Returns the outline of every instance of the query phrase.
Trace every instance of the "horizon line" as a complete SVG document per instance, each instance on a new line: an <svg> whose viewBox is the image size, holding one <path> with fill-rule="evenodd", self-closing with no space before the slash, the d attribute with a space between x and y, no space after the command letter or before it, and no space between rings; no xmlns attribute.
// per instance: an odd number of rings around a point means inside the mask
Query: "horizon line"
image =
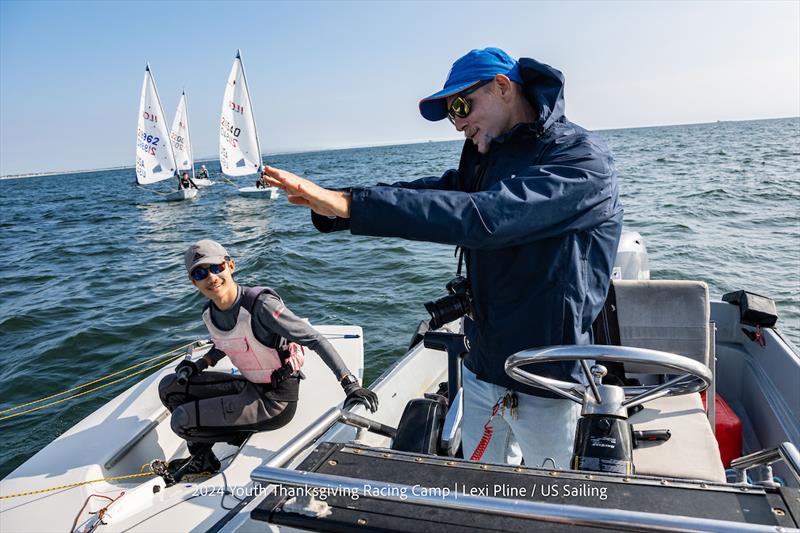
<svg viewBox="0 0 800 533"><path fill-rule="evenodd" d="M273 152L262 153L262 158L271 156L282 155L307 154L312 153L393 146L462 141L461 138L439 138L435 139L415 140L399 140L373 144L365 144L341 146L294 148L283 148ZM22 179L32 177L42 177L56 175L64 175L115 170L122 170L135 167L135 163L131 165L123 165L97 168L64 170L0 175L0 180L11 179ZM606 128L590 130L595 132L643 129L650 128L661 128L681 126L690 126L721 123L761 121L770 120L800 119L800 115L794 116L733 120L718 120L710 122L695 122L676 124L667 124L625 127ZM194 164L218 160L217 156L204 156L193 161Z"/></svg>

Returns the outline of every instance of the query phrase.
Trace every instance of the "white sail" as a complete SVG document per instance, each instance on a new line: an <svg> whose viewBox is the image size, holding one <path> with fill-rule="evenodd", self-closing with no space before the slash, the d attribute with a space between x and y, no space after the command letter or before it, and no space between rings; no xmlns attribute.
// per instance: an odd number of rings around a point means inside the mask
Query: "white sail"
<svg viewBox="0 0 800 533"><path fill-rule="evenodd" d="M139 184L148 184L174 177L176 170L175 159L169 136L166 119L149 66L147 64L141 93L136 143L136 179Z"/></svg>
<svg viewBox="0 0 800 533"><path fill-rule="evenodd" d="M222 108L220 124L220 142L219 146L220 164L223 172L230 176L241 176L258 173L261 167L261 153L257 133L255 121L240 52L237 52L226 86Z"/></svg>
<svg viewBox="0 0 800 533"><path fill-rule="evenodd" d="M187 102L185 92L183 92L179 101L170 132L170 137L174 152L178 171L191 170L192 178L194 176L193 156L189 132Z"/></svg>

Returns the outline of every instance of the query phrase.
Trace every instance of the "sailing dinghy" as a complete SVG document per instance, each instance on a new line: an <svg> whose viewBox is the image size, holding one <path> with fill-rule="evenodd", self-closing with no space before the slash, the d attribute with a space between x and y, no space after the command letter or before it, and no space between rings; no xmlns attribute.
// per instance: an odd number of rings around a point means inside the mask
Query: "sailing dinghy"
<svg viewBox="0 0 800 533"><path fill-rule="evenodd" d="M177 166L172 144L170 140L170 133L167 129L166 119L153 76L148 63L146 67L140 100L136 146L136 182L140 185L146 185L177 177ZM179 201L192 198L197 195L197 189L180 189L165 196L165 201Z"/></svg>
<svg viewBox="0 0 800 533"><path fill-rule="evenodd" d="M171 129L170 136L175 156L177 167L179 172L186 171L191 171L192 180L198 187L211 186L214 182L209 179L200 179L195 177L194 160L189 131L188 112L188 106L185 91L183 91L180 99L178 105Z"/></svg>
<svg viewBox="0 0 800 533"><path fill-rule="evenodd" d="M238 189L240 195L247 197L265 197L271 199L277 198L279 193L277 188L273 187L261 188L253 186L243 187Z"/></svg>
<svg viewBox="0 0 800 533"><path fill-rule="evenodd" d="M193 178L194 183L199 187L206 187L214 184L215 182L210 179L204 178Z"/></svg>
<svg viewBox="0 0 800 533"><path fill-rule="evenodd" d="M219 151L222 173L232 177L246 176L255 174L260 176L262 168L261 152L255 120L241 56L242 52L238 51L228 78L223 101L220 123ZM278 198L278 189L274 187L259 188L252 186L237 189L242 196L258 196L273 199Z"/></svg>

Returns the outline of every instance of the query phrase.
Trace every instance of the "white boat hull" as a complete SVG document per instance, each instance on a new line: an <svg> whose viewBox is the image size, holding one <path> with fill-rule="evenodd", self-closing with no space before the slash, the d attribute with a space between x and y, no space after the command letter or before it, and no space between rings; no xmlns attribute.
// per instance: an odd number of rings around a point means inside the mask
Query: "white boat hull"
<svg viewBox="0 0 800 533"><path fill-rule="evenodd" d="M198 193L197 189L191 188L187 189L180 189L165 196L165 201L172 202L182 201L192 199L196 197Z"/></svg>
<svg viewBox="0 0 800 533"><path fill-rule="evenodd" d="M0 522L4 533L15 531L70 531L77 515L79 525L92 517L91 513L109 504L107 499L93 498L78 517L82 505L92 493L114 498L126 493L109 508L102 531L203 531L227 513L219 504L224 483L239 497L251 483L250 473L327 410L343 401L344 394L335 377L318 356L307 356L303 370L307 377L300 385L301 397L294 419L287 425L276 430L254 434L232 460L223 461L224 474L166 488L161 477L153 476L97 482L71 488L0 500ZM139 473L142 466L155 459L167 460L187 456L186 444L171 431L169 414L160 402L157 388L161 378L174 370L174 364L169 366L133 386L80 422L35 455L0 482L0 495L9 495L100 479ZM363 349L361 328L354 326L317 326L318 330L327 335L350 369L361 377L363 373ZM217 444L214 452L222 459L236 452L236 448L225 444ZM230 364L226 358L215 367L214 371L231 371ZM335 338L345 334L359 336L355 338ZM228 496L228 506L237 502Z"/></svg>
<svg viewBox="0 0 800 533"><path fill-rule="evenodd" d="M262 188L258 188L254 186L249 187L245 187L238 189L240 195L247 197L261 197L270 199L274 199L278 198L279 194L279 189L275 187Z"/></svg>
<svg viewBox="0 0 800 533"><path fill-rule="evenodd" d="M192 181L199 187L205 187L213 185L215 182L209 179L199 178L194 178Z"/></svg>

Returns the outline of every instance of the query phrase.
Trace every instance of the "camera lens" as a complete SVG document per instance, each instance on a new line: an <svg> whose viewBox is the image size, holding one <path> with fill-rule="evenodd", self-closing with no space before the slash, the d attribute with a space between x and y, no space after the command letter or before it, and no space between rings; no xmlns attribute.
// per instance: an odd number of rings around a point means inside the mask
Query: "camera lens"
<svg viewBox="0 0 800 533"><path fill-rule="evenodd" d="M468 296L464 294L456 294L446 296L435 301L425 303L425 308L431 316L429 323L430 329L437 329L449 322L463 316L469 312L469 305Z"/></svg>

